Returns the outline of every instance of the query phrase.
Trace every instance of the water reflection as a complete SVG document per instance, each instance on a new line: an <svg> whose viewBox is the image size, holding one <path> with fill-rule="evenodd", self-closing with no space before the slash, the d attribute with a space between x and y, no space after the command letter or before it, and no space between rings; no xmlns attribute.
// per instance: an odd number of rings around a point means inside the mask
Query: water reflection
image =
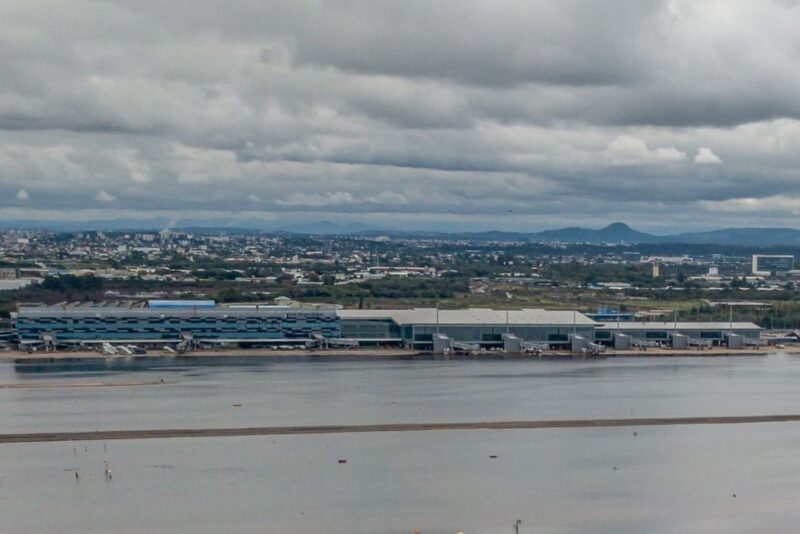
<svg viewBox="0 0 800 534"><path fill-rule="evenodd" d="M401 533L420 532L511 533L514 519L522 519L521 532L791 532L799 522L800 424L447 432L122 441L109 443L107 453L100 442L1 445L0 455L0 518L3 532L318 532ZM166 376L166 384L112 388L0 389L0 420L3 432L155 428L555 419L610 417L661 417L800 413L800 359L778 355L768 357L582 361L493 361L281 362L246 359L188 365L176 359L138 362L129 368L82 366L22 370L10 364L0 364L0 383L83 382L89 376L111 381L151 381ZM114 470L113 480L104 479L105 455Z"/></svg>

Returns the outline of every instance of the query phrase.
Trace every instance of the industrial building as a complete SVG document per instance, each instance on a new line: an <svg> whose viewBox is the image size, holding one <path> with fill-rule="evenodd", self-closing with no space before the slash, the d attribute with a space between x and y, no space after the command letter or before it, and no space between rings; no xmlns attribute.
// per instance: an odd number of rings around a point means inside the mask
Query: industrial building
<svg viewBox="0 0 800 534"><path fill-rule="evenodd" d="M752 274L759 276L769 276L773 274L783 274L794 270L794 255L752 255Z"/></svg>
<svg viewBox="0 0 800 534"><path fill-rule="evenodd" d="M690 345L725 345L735 349L737 344L741 346L759 344L762 328L751 322L706 322L666 321L624 321L620 322L608 322L596 327L594 341L619 348L630 348L623 345L663 345L675 348L686 348ZM617 337L622 337L622 347Z"/></svg>
<svg viewBox="0 0 800 534"><path fill-rule="evenodd" d="M17 290L28 286L34 283L38 283L38 279L25 277L21 278L19 276L19 270L15 268L2 267L0 270L0 291L11 290Z"/></svg>

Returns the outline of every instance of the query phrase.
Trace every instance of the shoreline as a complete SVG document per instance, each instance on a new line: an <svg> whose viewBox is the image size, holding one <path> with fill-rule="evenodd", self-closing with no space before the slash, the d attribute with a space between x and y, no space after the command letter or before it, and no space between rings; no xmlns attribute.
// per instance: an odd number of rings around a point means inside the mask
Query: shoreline
<svg viewBox="0 0 800 534"><path fill-rule="evenodd" d="M9 351L0 353L0 361L24 363L94 360L119 361L154 360L158 359L187 361L193 360L230 359L244 359L305 360L348 359L357 360L410 359L417 357L423 357L431 354L422 351L398 349L361 349L339 350L298 350L266 351L259 349L229 349L216 351L199 350L183 353L172 353L165 351L153 351L142 354L122 355L112 355L91 351L72 351L38 352L30 353L18 351Z"/></svg>
<svg viewBox="0 0 800 534"><path fill-rule="evenodd" d="M281 361L347 361L434 360L592 360L610 358L638 358L711 357L764 356L772 354L800 354L800 346L788 346L780 349L770 347L763 349L731 349L720 347L703 350L679 350L651 348L645 351L637 350L609 350L596 355L585 355L562 351L547 351L541 354L489 352L472 354L458 353L445 356L433 354L429 351L403 349L367 348L340 350L297 350L267 351L256 349L197 350L181 354L170 353L165 351L154 351L143 354L123 355L112 355L91 351L61 351L28 353L21 351L0 351L0 362L9 362L25 364L89 361L116 361L175 360L185 362L192 361L236 359L255 359Z"/></svg>

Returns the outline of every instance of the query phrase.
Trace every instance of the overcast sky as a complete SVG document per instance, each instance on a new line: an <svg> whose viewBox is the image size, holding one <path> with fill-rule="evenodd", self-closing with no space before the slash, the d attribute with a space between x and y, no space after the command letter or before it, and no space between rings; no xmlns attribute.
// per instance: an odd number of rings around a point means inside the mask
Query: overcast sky
<svg viewBox="0 0 800 534"><path fill-rule="evenodd" d="M0 218L75 219L121 217L235 217L353 221L396 227L542 229L574 224L596 226L620 220L651 232L752 225L800 227L800 1L519 0L287 1L247 0L5 0L0 3Z"/></svg>

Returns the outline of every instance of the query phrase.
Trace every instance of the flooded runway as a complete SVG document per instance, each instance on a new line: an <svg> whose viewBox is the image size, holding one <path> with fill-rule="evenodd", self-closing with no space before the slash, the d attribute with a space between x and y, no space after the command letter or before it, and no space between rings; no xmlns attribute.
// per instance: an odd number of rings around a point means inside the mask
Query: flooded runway
<svg viewBox="0 0 800 534"><path fill-rule="evenodd" d="M0 389L0 433L10 440L0 444L0 530L17 533L121 532L125 533L307 532L383 534L511 533L514 520L522 519L520 533L575 533L792 532L800 520L800 423L800 358L773 354L767 357L612 359L600 361L459 361L321 362L229 361L191 365L162 361L108 368L87 364L20 366L0 363L0 383L21 386ZM133 387L60 387L65 384L160 382L164 385ZM29 441L31 437L72 441ZM59 387L30 387L57 383Z"/></svg>
<svg viewBox="0 0 800 534"><path fill-rule="evenodd" d="M69 441L92 441L185 438L199 438L245 436L264 436L404 432L483 430L504 430L623 427L680 425L720 425L766 423L800 422L800 415L765 415L758 416L646 418L571 420L507 421L451 423L417 423L391 424L270 427L222 428L124 430L38 433L0 434L0 443L23 443Z"/></svg>

